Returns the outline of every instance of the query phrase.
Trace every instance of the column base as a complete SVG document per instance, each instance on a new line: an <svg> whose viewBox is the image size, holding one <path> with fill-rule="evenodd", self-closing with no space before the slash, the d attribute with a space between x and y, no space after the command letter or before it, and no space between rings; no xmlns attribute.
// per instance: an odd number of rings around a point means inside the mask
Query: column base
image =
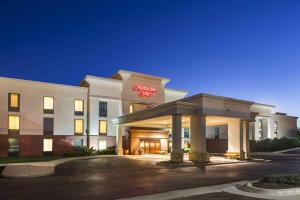
<svg viewBox="0 0 300 200"><path fill-rule="evenodd" d="M117 149L117 155L123 155L123 149Z"/></svg>
<svg viewBox="0 0 300 200"><path fill-rule="evenodd" d="M224 154L225 158L236 159L244 160L248 158L248 153L243 151L237 152L228 151Z"/></svg>
<svg viewBox="0 0 300 200"><path fill-rule="evenodd" d="M240 154L240 159L243 160L247 159L248 157L248 156L247 152L241 151Z"/></svg>
<svg viewBox="0 0 300 200"><path fill-rule="evenodd" d="M171 161L179 162L183 162L183 152L171 152Z"/></svg>
<svg viewBox="0 0 300 200"><path fill-rule="evenodd" d="M208 153L200 153L194 152L190 152L189 155L189 159L190 161L199 162L208 162L209 160L207 154Z"/></svg>

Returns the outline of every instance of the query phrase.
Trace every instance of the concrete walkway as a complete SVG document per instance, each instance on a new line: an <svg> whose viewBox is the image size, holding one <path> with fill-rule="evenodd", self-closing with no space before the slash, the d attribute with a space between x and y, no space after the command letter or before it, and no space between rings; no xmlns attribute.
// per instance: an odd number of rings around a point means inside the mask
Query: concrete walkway
<svg viewBox="0 0 300 200"><path fill-rule="evenodd" d="M187 189L172 191L161 193L149 195L140 196L128 198L123 198L118 200L154 200L152 199L159 200L168 200L185 198L195 196L200 196L206 194L213 193L217 193L224 192L238 195L243 196L262 199L279 200L298 200L300 199L300 195L278 195L278 193L275 195L270 192L271 193L260 193L248 192L242 191L237 188L237 186L245 184L247 184L247 181L244 181L240 182L234 182L226 184L212 186L204 187L199 187L195 188Z"/></svg>
<svg viewBox="0 0 300 200"><path fill-rule="evenodd" d="M54 160L42 162L37 162L15 163L9 163L4 165L5 167L2 172L1 176L3 177L16 178L37 177L53 175L55 172L55 167L61 164L72 161L86 159L94 159L103 157L107 157L118 156L116 155L99 155L97 156L89 156L79 157L65 158ZM157 154L148 154L140 156L135 155L131 155L123 156L135 160L147 161L150 163L155 164L162 161L166 161L170 159L170 155L168 154L163 155ZM216 156L209 156L210 163L204 163L205 166L212 165L229 164L242 163L246 163L249 161L243 161L232 159L225 159L224 157ZM184 157L185 166L195 166L195 164L188 160L188 154L185 154Z"/></svg>
<svg viewBox="0 0 300 200"><path fill-rule="evenodd" d="M116 155L99 155L97 156L89 156L75 157L58 159L49 161L41 162L36 162L16 163L10 163L4 164L4 168L1 174L2 177L15 178L39 177L43 176L47 176L51 175L55 173L55 167L61 164L72 161L86 159L92 159L104 157L111 157Z"/></svg>

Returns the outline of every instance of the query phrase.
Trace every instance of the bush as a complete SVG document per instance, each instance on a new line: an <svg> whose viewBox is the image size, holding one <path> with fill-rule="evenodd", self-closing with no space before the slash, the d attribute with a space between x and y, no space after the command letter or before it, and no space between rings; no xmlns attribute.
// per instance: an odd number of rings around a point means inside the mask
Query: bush
<svg viewBox="0 0 300 200"><path fill-rule="evenodd" d="M68 152L63 155L66 157L72 157L85 156L89 156L96 155L96 150L93 149L93 147L89 148L85 146L83 147L75 147L73 152Z"/></svg>
<svg viewBox="0 0 300 200"><path fill-rule="evenodd" d="M297 185L300 185L300 174L274 174L272 175L271 175L263 177L262 182L266 183L277 184Z"/></svg>
<svg viewBox="0 0 300 200"><path fill-rule="evenodd" d="M271 139L267 139L259 141L250 141L250 148L252 152L261 152L276 151L283 150L291 148L300 147L300 140L297 138L282 138L278 139L276 138L272 140Z"/></svg>
<svg viewBox="0 0 300 200"><path fill-rule="evenodd" d="M189 148L185 148L184 151L184 153L188 153L192 150Z"/></svg>
<svg viewBox="0 0 300 200"><path fill-rule="evenodd" d="M97 151L97 155L115 155L116 153L115 149L110 148L110 149L99 150Z"/></svg>

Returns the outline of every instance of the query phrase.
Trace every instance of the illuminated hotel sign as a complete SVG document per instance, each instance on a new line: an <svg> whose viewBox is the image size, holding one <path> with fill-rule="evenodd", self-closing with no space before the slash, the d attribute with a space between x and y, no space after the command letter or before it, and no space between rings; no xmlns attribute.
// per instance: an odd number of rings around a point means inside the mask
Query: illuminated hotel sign
<svg viewBox="0 0 300 200"><path fill-rule="evenodd" d="M136 84L134 85L133 86L133 91L137 92L140 95L138 96L145 97L150 97L154 95L156 92L157 94L157 89L149 86L139 85L141 84Z"/></svg>

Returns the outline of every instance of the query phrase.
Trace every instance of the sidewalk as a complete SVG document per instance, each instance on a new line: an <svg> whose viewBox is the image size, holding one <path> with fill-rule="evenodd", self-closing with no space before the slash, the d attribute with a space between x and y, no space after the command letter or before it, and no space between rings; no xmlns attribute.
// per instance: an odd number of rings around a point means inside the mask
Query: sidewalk
<svg viewBox="0 0 300 200"><path fill-rule="evenodd" d="M118 199L121 200L150 200L154 199L157 200L188 199L188 197L201 197L201 195L224 192L228 194L234 194L236 195L260 199L281 200L298 200L300 199L300 195L280 195L280 193L274 193L270 192L268 193L264 193L246 192L238 189L238 186L245 184L247 184L247 181L243 181L239 182L233 182L231 183L212 186L204 187L199 187L195 188L172 191L167 192L141 196ZM198 198L194 198L192 199L196 199Z"/></svg>

